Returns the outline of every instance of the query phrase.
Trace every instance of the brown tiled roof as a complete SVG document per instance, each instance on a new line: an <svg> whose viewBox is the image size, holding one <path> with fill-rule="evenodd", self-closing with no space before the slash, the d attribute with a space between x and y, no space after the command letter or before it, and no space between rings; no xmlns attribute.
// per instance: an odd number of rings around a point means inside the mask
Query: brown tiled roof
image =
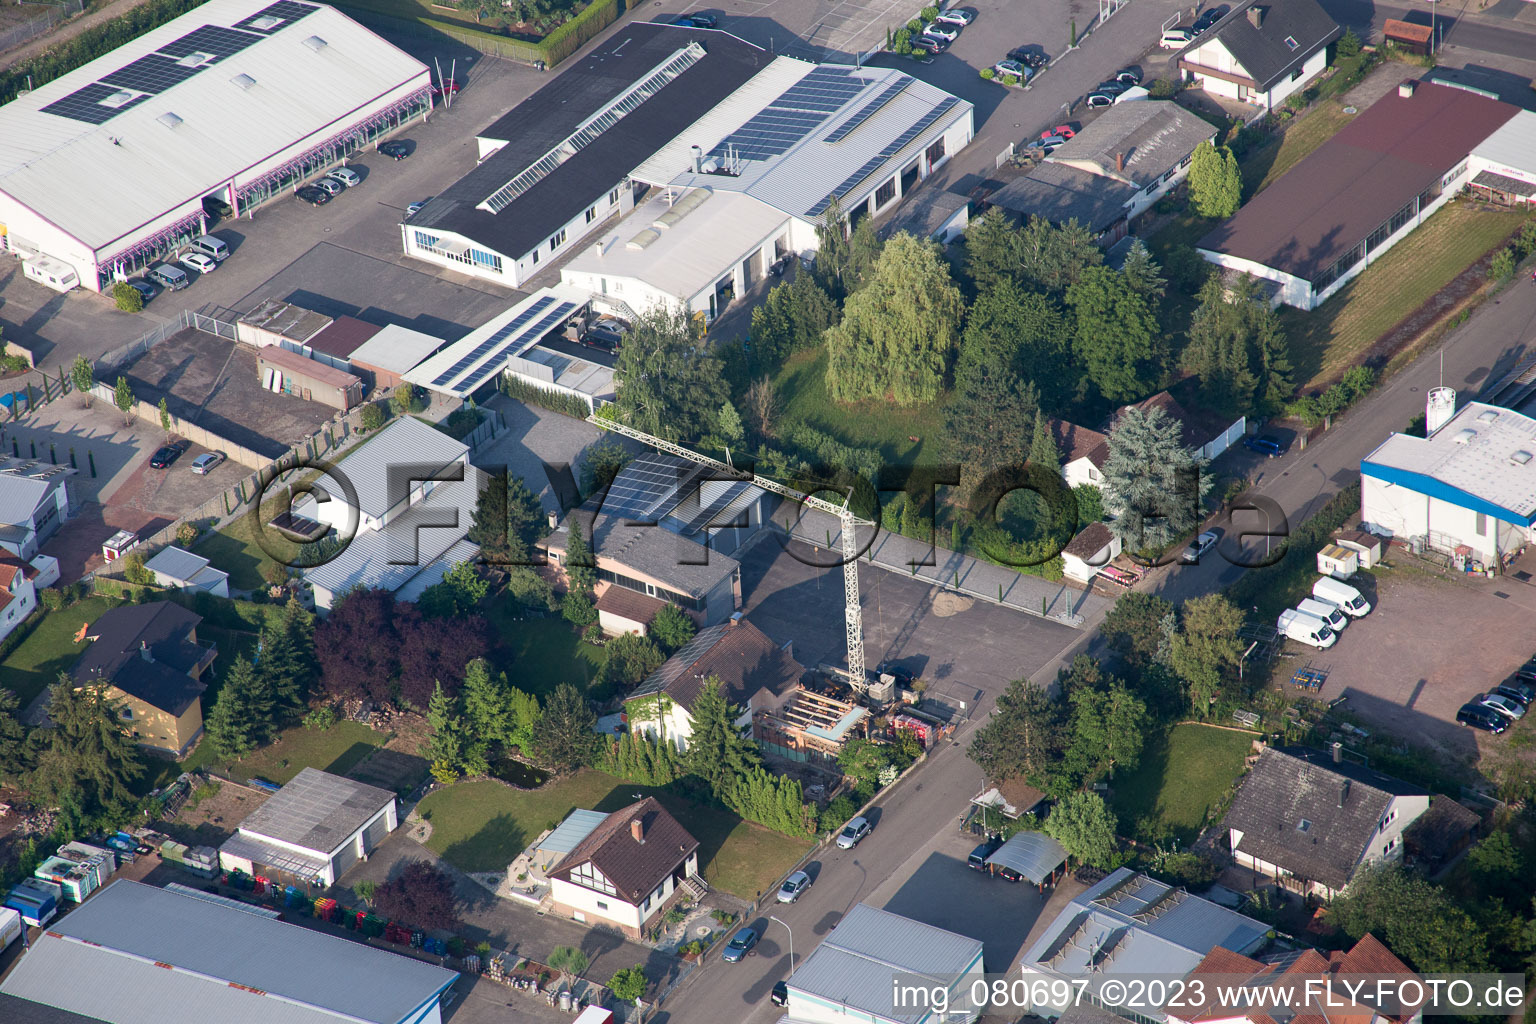
<svg viewBox="0 0 1536 1024"><path fill-rule="evenodd" d="M999 783L993 783L999 794L1009 805L1021 814L1029 812L1044 799L1044 794L1029 784L1021 777L1014 777Z"/></svg>
<svg viewBox="0 0 1536 1024"><path fill-rule="evenodd" d="M615 886L618 897L636 905L700 845L654 797L647 798L612 813L560 861L549 877L573 881L570 876L575 867L589 862ZM642 824L642 841L633 838L631 822L637 820Z"/></svg>
<svg viewBox="0 0 1536 1024"><path fill-rule="evenodd" d="M381 330L381 327L347 316L340 316L306 342L307 347L337 358L345 359Z"/></svg>
<svg viewBox="0 0 1536 1024"><path fill-rule="evenodd" d="M1265 963L1216 946L1193 970L1189 977L1223 975L1246 978L1245 985L1265 986L1300 977L1322 978L1337 975L1412 976L1412 972L1368 932L1349 952L1334 951L1326 956L1315 949L1306 949L1289 962ZM1180 1019L1196 1022L1244 1018L1252 1024L1277 1024L1276 1018L1265 1012L1223 1005L1214 998L1213 986L1188 987L1189 997L1173 1004ZM1370 1007L1351 1002L1344 987L1330 986L1326 1013L1316 1013L1322 993L1307 997L1315 1001L1303 1012L1287 1016L1285 1024L1367 1024L1377 1016ZM1385 1019L1407 1021L1411 1014Z"/></svg>
<svg viewBox="0 0 1536 1024"><path fill-rule="evenodd" d="M596 602L596 607L599 612L606 612L625 619L647 625L667 602L615 584L610 584Z"/></svg>
<svg viewBox="0 0 1536 1024"><path fill-rule="evenodd" d="M1467 159L1468 153L1519 112L1517 107L1456 88L1420 82L1408 98L1395 91L1388 93L1198 242L1199 248L1249 260L1309 280L1315 279L1401 209Z"/></svg>
<svg viewBox="0 0 1536 1024"><path fill-rule="evenodd" d="M40 574L36 568L8 551L0 550L0 586L10 588L19 576L31 579L35 578Z"/></svg>
<svg viewBox="0 0 1536 1024"><path fill-rule="evenodd" d="M1049 422L1055 443L1065 465L1084 457L1088 457L1099 467L1108 453L1106 434L1062 420L1052 419Z"/></svg>
<svg viewBox="0 0 1536 1024"><path fill-rule="evenodd" d="M1096 554L1112 541L1113 535L1107 526L1100 521L1090 524L1077 534L1063 550L1063 554L1068 554L1084 560Z"/></svg>
<svg viewBox="0 0 1536 1024"><path fill-rule="evenodd" d="M1478 814L1446 795L1437 794L1432 797L1429 810L1409 826L1405 833L1405 841L1411 849L1432 860L1439 860L1455 851L1467 835L1478 827L1482 820Z"/></svg>
<svg viewBox="0 0 1536 1024"><path fill-rule="evenodd" d="M745 705L753 695L764 689L779 697L797 684L806 671L791 655L750 622L743 621L736 623L728 622L702 630L693 639L649 677L630 695L630 699L652 695L663 690L678 704L690 712L708 677L715 676L721 680L723 696L734 704Z"/></svg>

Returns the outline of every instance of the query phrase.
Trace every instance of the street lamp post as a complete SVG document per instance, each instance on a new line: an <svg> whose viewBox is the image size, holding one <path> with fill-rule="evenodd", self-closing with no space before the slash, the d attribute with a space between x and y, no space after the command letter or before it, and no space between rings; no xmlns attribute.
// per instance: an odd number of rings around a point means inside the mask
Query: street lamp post
<svg viewBox="0 0 1536 1024"><path fill-rule="evenodd" d="M789 935L789 942L791 966L791 971L794 971L793 935L792 930L787 924L773 915L769 915L768 919L784 927Z"/></svg>

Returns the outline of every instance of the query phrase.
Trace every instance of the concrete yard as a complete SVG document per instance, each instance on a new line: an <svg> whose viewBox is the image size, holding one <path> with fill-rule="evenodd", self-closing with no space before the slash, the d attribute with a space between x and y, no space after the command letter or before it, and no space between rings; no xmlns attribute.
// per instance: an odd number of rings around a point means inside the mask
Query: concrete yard
<svg viewBox="0 0 1536 1024"><path fill-rule="evenodd" d="M121 371L129 380L137 399L155 405L164 397L172 414L269 458L278 457L326 424L338 413L333 407L262 389L258 375L256 349L187 328L154 347Z"/></svg>
<svg viewBox="0 0 1536 1024"><path fill-rule="evenodd" d="M1341 696L1348 697L1343 708L1359 716L1368 728L1435 748L1452 760L1468 760L1508 740L1457 725L1454 715L1463 703L1507 678L1536 650L1528 625L1536 611L1536 584L1510 576L1495 578L1442 579L1416 568L1375 571L1375 587L1360 586L1376 607L1366 618L1352 620L1334 647L1322 652L1289 644L1294 656L1277 663L1276 678L1287 679L1292 668L1307 662L1330 668L1328 679L1316 699L1326 702Z"/></svg>

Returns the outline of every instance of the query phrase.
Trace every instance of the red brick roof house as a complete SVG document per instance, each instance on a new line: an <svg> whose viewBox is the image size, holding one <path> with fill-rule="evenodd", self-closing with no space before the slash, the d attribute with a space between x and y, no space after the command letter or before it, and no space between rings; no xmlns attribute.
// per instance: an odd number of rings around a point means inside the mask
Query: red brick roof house
<svg viewBox="0 0 1536 1024"><path fill-rule="evenodd" d="M548 872L553 903L558 911L580 922L613 926L631 938L638 938L671 898L698 870L698 841L652 796L609 814Z"/></svg>

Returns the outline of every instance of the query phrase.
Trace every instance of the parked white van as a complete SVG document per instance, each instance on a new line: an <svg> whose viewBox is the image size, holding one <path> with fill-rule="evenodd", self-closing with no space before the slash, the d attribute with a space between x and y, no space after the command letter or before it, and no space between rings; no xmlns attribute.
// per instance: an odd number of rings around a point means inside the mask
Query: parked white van
<svg viewBox="0 0 1536 1024"><path fill-rule="evenodd" d="M1320 649L1325 649L1335 645L1338 636L1322 619L1292 609L1281 613L1277 622L1277 629L1283 636Z"/></svg>
<svg viewBox="0 0 1536 1024"><path fill-rule="evenodd" d="M1305 598L1297 604L1296 610L1321 619L1332 629L1336 632L1342 631L1349 624L1349 618L1338 606L1313 598Z"/></svg>
<svg viewBox="0 0 1536 1024"><path fill-rule="evenodd" d="M230 255L230 251L226 243L216 237L209 235L202 235L192 240L188 247L190 252L202 254L216 261L223 261Z"/></svg>
<svg viewBox="0 0 1536 1024"><path fill-rule="evenodd" d="M1372 607L1355 587L1331 577L1323 577L1315 582L1312 591L1314 598L1335 605L1352 617L1362 617L1371 611Z"/></svg>
<svg viewBox="0 0 1536 1024"><path fill-rule="evenodd" d="M24 259L22 264L25 277L39 282L56 291L65 293L80 285L78 276L74 269L63 262L43 256L32 256Z"/></svg>

